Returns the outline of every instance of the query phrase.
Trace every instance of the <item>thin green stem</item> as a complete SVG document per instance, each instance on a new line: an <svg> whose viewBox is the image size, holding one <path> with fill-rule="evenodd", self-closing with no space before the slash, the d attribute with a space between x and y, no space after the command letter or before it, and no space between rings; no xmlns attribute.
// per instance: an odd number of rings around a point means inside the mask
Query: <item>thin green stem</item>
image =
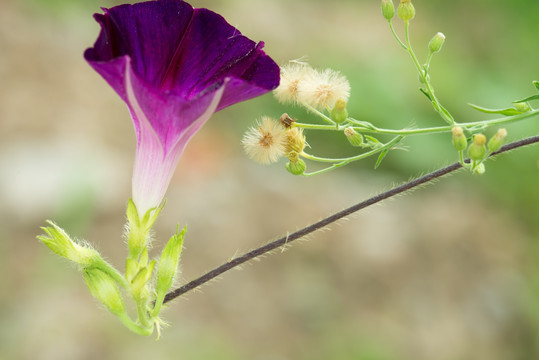
<svg viewBox="0 0 539 360"><path fill-rule="evenodd" d="M425 86L425 89L431 100L433 107L446 122L451 125L456 124L453 118L450 114L441 104L435 95L434 90L431 85L429 80L426 75L427 75L426 71L417 58L412 48L410 40L409 29L409 21L405 21L405 37L407 46L406 50L407 50Z"/></svg>
<svg viewBox="0 0 539 360"><path fill-rule="evenodd" d="M402 140L403 136L398 136L393 139L387 143L380 147L364 153L352 157L331 159L314 156L303 152L301 156L309 160L326 163L334 163L328 167L314 172L308 173L304 173L303 176L310 176L318 174L346 165L351 162L363 159L376 154L385 150L389 149L398 142Z"/></svg>
<svg viewBox="0 0 539 360"><path fill-rule="evenodd" d="M434 53L434 52L429 51L429 53L427 57L427 59L424 66L425 76L427 76L430 66L430 64L432 60Z"/></svg>
<svg viewBox="0 0 539 360"><path fill-rule="evenodd" d="M125 314L118 315L118 317L127 328L135 333L140 335L147 336L151 335L153 332L153 326L147 327L143 327L135 323L128 315L124 313Z"/></svg>
<svg viewBox="0 0 539 360"><path fill-rule="evenodd" d="M322 118L323 120L332 125L333 125L334 129L338 125L329 117L312 106L308 104L304 103L300 104L310 111Z"/></svg>
<svg viewBox="0 0 539 360"><path fill-rule="evenodd" d="M152 321L151 323L150 318L147 307L147 299L143 298L136 298L138 299L134 299L136 303L138 315L138 319L143 327L147 328L152 326Z"/></svg>
<svg viewBox="0 0 539 360"><path fill-rule="evenodd" d="M392 129L378 128L371 124L370 123L368 128L363 126L351 126L357 131L364 133L374 133L400 135L420 135L436 133L450 132L454 126L446 126L411 129ZM528 112L490 120L486 120L474 122L460 123L457 125L465 129L470 129L476 127L486 127L495 125L511 123L535 116L539 114L539 109ZM329 125L309 124L295 122L292 126L312 130L321 130L342 131L348 126L339 126L338 128ZM362 124L363 122L352 118L348 118L348 121L353 124Z"/></svg>
<svg viewBox="0 0 539 360"><path fill-rule="evenodd" d="M399 44L404 50L408 50L406 44L403 43L399 37L394 29L393 25L391 20L388 20L389 27L391 32L396 40Z"/></svg>
<svg viewBox="0 0 539 360"><path fill-rule="evenodd" d="M100 260L95 266L108 275L113 279L122 287L126 290L128 288L128 284L124 276L117 270L111 265L102 259L100 259Z"/></svg>
<svg viewBox="0 0 539 360"><path fill-rule="evenodd" d="M165 294L161 294L156 298L154 307L151 313L151 316L154 318L158 316L161 310L165 296Z"/></svg>

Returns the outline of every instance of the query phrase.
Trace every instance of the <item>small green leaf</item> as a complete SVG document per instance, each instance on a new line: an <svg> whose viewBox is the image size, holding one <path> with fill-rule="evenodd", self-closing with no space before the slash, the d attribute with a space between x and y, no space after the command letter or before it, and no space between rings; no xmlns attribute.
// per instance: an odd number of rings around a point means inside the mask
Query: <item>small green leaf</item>
<svg viewBox="0 0 539 360"><path fill-rule="evenodd" d="M369 140L367 146L373 148L373 149L376 148L383 146L384 144L382 143L377 139L373 137L368 135L364 135L365 139Z"/></svg>
<svg viewBox="0 0 539 360"><path fill-rule="evenodd" d="M534 86L535 86L538 91L539 91L539 81L535 80L532 82Z"/></svg>
<svg viewBox="0 0 539 360"><path fill-rule="evenodd" d="M513 101L513 103L517 103L526 102L533 100L535 100L539 99L539 94L535 94L537 95L533 95L520 100Z"/></svg>
<svg viewBox="0 0 539 360"><path fill-rule="evenodd" d="M507 116L517 115L523 112L521 112L514 108L498 109L490 109L481 107L473 104L469 104L471 107L479 111L484 113L495 114L501 114Z"/></svg>
<svg viewBox="0 0 539 360"><path fill-rule="evenodd" d="M450 119L454 122L454 118L453 117L446 108L440 105L440 109L442 113L443 113Z"/></svg>
<svg viewBox="0 0 539 360"><path fill-rule="evenodd" d="M421 88L419 88L420 92L422 92L429 100L430 101L432 102L433 101L431 97L427 92L425 89Z"/></svg>
<svg viewBox="0 0 539 360"><path fill-rule="evenodd" d="M377 169L388 153L390 149L388 148L381 152L378 158L374 167L374 169Z"/></svg>

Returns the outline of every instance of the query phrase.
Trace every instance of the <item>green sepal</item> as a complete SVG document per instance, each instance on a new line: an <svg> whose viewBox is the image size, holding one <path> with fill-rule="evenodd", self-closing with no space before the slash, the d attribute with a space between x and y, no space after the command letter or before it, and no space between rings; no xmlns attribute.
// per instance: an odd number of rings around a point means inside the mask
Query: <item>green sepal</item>
<svg viewBox="0 0 539 360"><path fill-rule="evenodd" d="M524 111L520 111L515 108L495 109L484 108L473 104L469 104L471 107L479 111L484 113L495 114L499 114L507 116L511 116L516 115L530 111L528 110ZM517 101L514 103L520 102L524 102L522 101Z"/></svg>
<svg viewBox="0 0 539 360"><path fill-rule="evenodd" d="M152 260L148 266L141 268L131 281L131 292L134 298L140 298L144 296L143 292L146 286L151 279L151 278L156 262L155 260Z"/></svg>
<svg viewBox="0 0 539 360"><path fill-rule="evenodd" d="M178 227L175 234L170 238L163 250L157 266L157 275L155 289L155 297L156 295L155 306L151 314L155 317L159 314L162 304L167 292L172 286L176 274L179 261L182 252L184 237L187 229L185 226L180 232Z"/></svg>
<svg viewBox="0 0 539 360"><path fill-rule="evenodd" d="M110 312L118 316L125 314L125 306L117 284L109 275L97 268L83 269L83 276L88 287L92 295L98 300L105 305Z"/></svg>
<svg viewBox="0 0 539 360"><path fill-rule="evenodd" d="M134 225L138 227L140 226L140 220L138 214L138 212L134 203L131 198L128 200L128 204L126 214L127 219L129 224Z"/></svg>
<svg viewBox="0 0 539 360"><path fill-rule="evenodd" d="M158 264L156 285L155 290L157 294L165 294L171 287L174 279L181 254L183 246L184 237L187 230L185 226L180 232L178 227L176 232L169 240L163 250Z"/></svg>
<svg viewBox="0 0 539 360"><path fill-rule="evenodd" d="M148 264L149 257L148 252L148 248L146 247L142 252L139 259L138 263L140 267L146 267Z"/></svg>
<svg viewBox="0 0 539 360"><path fill-rule="evenodd" d="M49 249L58 255L68 259L84 267L91 266L99 262L101 258L98 252L89 246L81 245L73 241L65 231L53 222L47 219L47 223L52 226L42 227L42 230L49 236L41 235L37 236L37 239L44 243Z"/></svg>
<svg viewBox="0 0 539 360"><path fill-rule="evenodd" d="M143 223L146 227L146 229L151 229L156 220L166 203L166 199L164 199L161 205L155 208L152 208L147 211L143 218Z"/></svg>
<svg viewBox="0 0 539 360"><path fill-rule="evenodd" d="M126 261L126 269L125 276L128 281L132 280L138 272L139 271L139 267L138 263L135 259L131 258L127 258Z"/></svg>

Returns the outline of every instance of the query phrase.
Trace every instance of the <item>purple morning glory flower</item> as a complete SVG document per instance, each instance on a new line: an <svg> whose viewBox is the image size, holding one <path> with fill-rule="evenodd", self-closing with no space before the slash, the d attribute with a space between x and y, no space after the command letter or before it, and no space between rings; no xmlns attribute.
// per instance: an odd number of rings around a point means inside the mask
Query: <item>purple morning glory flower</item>
<svg viewBox="0 0 539 360"><path fill-rule="evenodd" d="M221 16L207 9L195 9L186 2L179 0L161 0L113 7L93 16L101 26L101 32L93 47L86 50L84 56L90 64L112 87L127 104L134 124L137 141L133 178L133 200L141 217L150 209L160 205L180 156L188 141L215 112L234 104L266 93L279 85L279 66L262 51L263 43L256 43L244 36Z"/></svg>

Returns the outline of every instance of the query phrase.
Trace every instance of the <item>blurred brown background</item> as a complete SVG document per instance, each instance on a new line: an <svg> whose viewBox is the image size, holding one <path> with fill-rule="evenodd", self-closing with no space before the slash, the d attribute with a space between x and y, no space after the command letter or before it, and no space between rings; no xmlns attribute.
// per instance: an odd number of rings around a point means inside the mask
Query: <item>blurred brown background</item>
<svg viewBox="0 0 539 360"><path fill-rule="evenodd" d="M136 139L125 106L108 85L83 61L82 52L95 41L99 28L90 15L120 2L77 0L2 0L0 10L0 359L246 359L269 360L300 359L422 360L431 359L539 359L539 247L539 170L537 146L520 149L487 163L487 174L478 177L462 172L358 214L300 242L284 253L276 252L175 301L163 314L170 324L159 341L131 334L112 316L95 304L76 269L35 240L46 219L54 219L72 234L90 241L116 266L123 269L125 250L122 234ZM155 255L178 224L188 226L180 284L242 252L301 227L403 181L457 160L447 135L407 138L409 152L393 152L376 172L373 159L313 178L292 177L281 164L265 167L249 162L239 145L243 131L262 115L286 112L301 119L309 116L297 108L279 106L270 94L217 113L187 147L167 195L168 201L156 230ZM347 75L352 85L350 114L386 127L433 126L442 124L418 89L417 78L407 56L394 41L380 13L378 1L203 0L191 4L219 12L249 37L266 42L266 50L279 64L306 55L314 67L333 67ZM539 2L533 0L417 1L411 35L419 56L425 58L427 41L440 30L448 37L441 54L435 57L431 74L439 98L460 122L483 119L465 104L470 102L489 107L503 107L534 92L530 81L539 79L538 53ZM350 151L341 136L323 138L308 133L312 153L331 156ZM538 118L508 126L509 141L539 133Z"/></svg>

